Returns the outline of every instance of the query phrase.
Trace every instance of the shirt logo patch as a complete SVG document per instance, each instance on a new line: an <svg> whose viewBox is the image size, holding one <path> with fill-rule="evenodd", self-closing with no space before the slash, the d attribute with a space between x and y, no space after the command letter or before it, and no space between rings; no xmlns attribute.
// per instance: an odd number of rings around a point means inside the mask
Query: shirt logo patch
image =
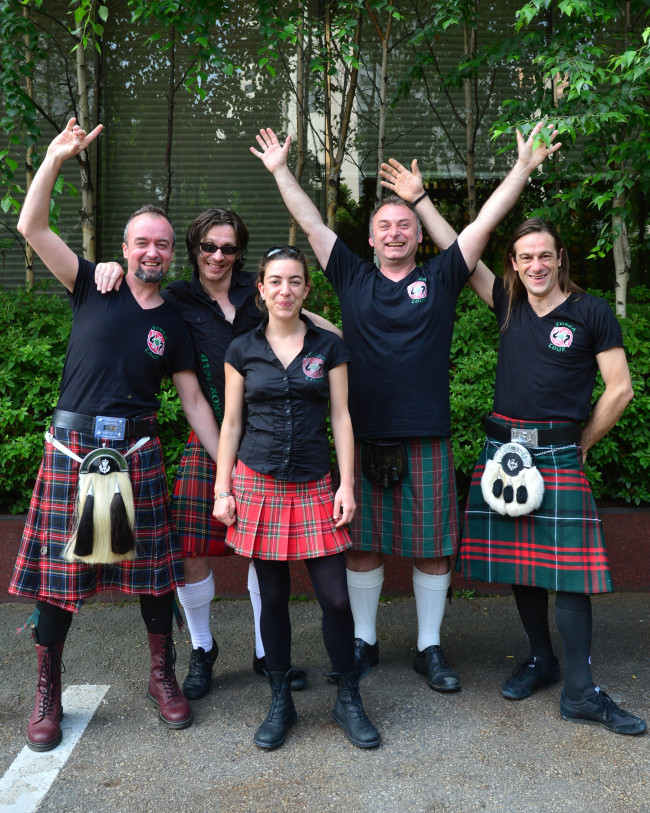
<svg viewBox="0 0 650 813"><path fill-rule="evenodd" d="M572 344L574 337L574 328L563 323L558 323L552 329L550 335L550 340L551 344L548 346L552 349L557 349L561 351L568 349Z"/></svg>
<svg viewBox="0 0 650 813"><path fill-rule="evenodd" d="M312 357L304 357L302 364L302 368L303 372L308 379L319 380L324 378L325 371L324 366L324 359L321 357L316 356Z"/></svg>
<svg viewBox="0 0 650 813"><path fill-rule="evenodd" d="M426 300L428 293L427 283L425 279L420 279L415 282L410 284L407 288L408 295L414 303L420 303Z"/></svg>
<svg viewBox="0 0 650 813"><path fill-rule="evenodd" d="M165 337L162 331L158 328L152 327L149 332L147 339L147 345L149 354L153 356L163 356L165 347Z"/></svg>

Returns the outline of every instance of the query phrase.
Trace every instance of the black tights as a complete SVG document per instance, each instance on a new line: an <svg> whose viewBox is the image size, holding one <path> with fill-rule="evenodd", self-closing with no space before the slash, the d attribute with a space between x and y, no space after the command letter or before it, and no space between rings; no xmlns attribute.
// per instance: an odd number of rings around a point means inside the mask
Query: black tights
<svg viewBox="0 0 650 813"><path fill-rule="evenodd" d="M589 595L562 591L558 591L556 596L555 611L555 618L562 642L564 665L565 692L571 700L578 700L593 694L593 681L591 672L590 653L592 633L592 624L591 601ZM545 588L512 585L517 607L529 641L532 655L547 661L552 660L554 656L550 636L548 617L548 592Z"/></svg>
<svg viewBox="0 0 650 813"><path fill-rule="evenodd" d="M72 622L73 613L44 601L39 600L36 604L39 615L36 627L35 643L48 647L65 643L66 638ZM167 634L171 632L173 619L173 590L162 596L140 595L140 608L142 617L149 633L156 634Z"/></svg>
<svg viewBox="0 0 650 813"><path fill-rule="evenodd" d="M348 595L344 553L304 560L318 601L322 611L322 630L324 643L334 672L348 673L354 669L354 623ZM258 579L262 604L260 624L262 640L264 645L267 667L274 671L287 671L291 663L291 626L289 614L290 580L289 562L283 561L253 559Z"/></svg>

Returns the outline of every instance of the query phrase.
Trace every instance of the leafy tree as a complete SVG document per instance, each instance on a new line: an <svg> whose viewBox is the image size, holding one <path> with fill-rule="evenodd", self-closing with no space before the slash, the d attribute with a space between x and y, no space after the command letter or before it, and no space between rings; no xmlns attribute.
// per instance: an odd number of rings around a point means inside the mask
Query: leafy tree
<svg viewBox="0 0 650 813"><path fill-rule="evenodd" d="M534 73L522 96L504 103L504 116L494 129L495 136L506 133L534 115L554 122L566 144L551 175L556 192L542 214L550 219L566 221L586 207L597 210L601 225L599 237L590 254L591 259L612 252L616 270L616 312L623 317L626 313L626 295L630 264L630 242L628 234L632 191L637 190L645 196L650 188L650 61L649 37L650 8L644 0L532 0L518 11L516 29L523 36L511 52L511 59L532 59Z"/></svg>

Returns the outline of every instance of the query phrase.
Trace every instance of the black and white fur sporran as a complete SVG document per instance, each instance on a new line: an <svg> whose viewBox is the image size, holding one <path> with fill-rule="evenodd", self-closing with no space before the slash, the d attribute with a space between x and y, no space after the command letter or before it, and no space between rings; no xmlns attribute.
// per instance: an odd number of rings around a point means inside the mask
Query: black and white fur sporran
<svg viewBox="0 0 650 813"><path fill-rule="evenodd" d="M493 458L487 461L481 480L481 487L484 500L492 509L500 514L514 517L531 513L540 507L544 494L544 484L542 476L536 466L534 457L526 447L518 443L504 443L497 451Z"/></svg>

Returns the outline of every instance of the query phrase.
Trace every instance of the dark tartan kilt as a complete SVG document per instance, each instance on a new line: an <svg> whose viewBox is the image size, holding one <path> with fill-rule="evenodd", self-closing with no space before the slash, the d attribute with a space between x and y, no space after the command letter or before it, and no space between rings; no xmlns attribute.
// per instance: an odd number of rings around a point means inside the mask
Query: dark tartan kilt
<svg viewBox="0 0 650 813"><path fill-rule="evenodd" d="M351 543L347 527L335 528L332 480L330 473L319 479L303 482L279 481L272 476L257 473L239 461L232 485L238 512L235 525L228 527L226 542L235 552L244 556L270 560L299 560L336 554L349 548Z"/></svg>
<svg viewBox="0 0 650 813"><path fill-rule="evenodd" d="M609 565L600 520L590 487L583 470L581 449L577 446L532 449L545 486L543 502L535 512L519 517L503 516L489 508L482 496L480 481L487 461L493 457L500 445L488 438L473 473L465 515L460 557L460 569L465 579L540 587L554 590L589 594L613 591ZM550 428L567 424L560 421L542 423L507 419L492 415L494 419L506 425L524 428Z"/></svg>
<svg viewBox="0 0 650 813"><path fill-rule="evenodd" d="M60 556L73 528L78 482L79 463L46 443L9 591L13 594L43 600L76 613L83 600L103 590L117 590L125 593L163 595L184 583L181 554L170 509L160 441L156 436L127 458L134 497L135 519L136 556L133 560L111 565L89 565L65 562ZM50 428L51 433L66 446L82 458L99 445L93 435L57 428ZM138 439L132 438L124 441L108 441L107 445L124 454Z"/></svg>
<svg viewBox="0 0 650 813"><path fill-rule="evenodd" d="M191 432L183 453L175 479L171 501L172 511L174 515L183 557L223 556L233 552L225 545L226 527L213 516L214 500L214 486L216 478L216 465L204 448L195 433Z"/></svg>
<svg viewBox="0 0 650 813"><path fill-rule="evenodd" d="M393 487L384 488L369 481L362 470L361 459L364 441L355 441L354 465L356 512L349 528L355 550L370 551L413 558L436 558L457 553L459 538L459 520L453 456L449 437L413 437L403 438L408 460L408 471L403 480Z"/></svg>

